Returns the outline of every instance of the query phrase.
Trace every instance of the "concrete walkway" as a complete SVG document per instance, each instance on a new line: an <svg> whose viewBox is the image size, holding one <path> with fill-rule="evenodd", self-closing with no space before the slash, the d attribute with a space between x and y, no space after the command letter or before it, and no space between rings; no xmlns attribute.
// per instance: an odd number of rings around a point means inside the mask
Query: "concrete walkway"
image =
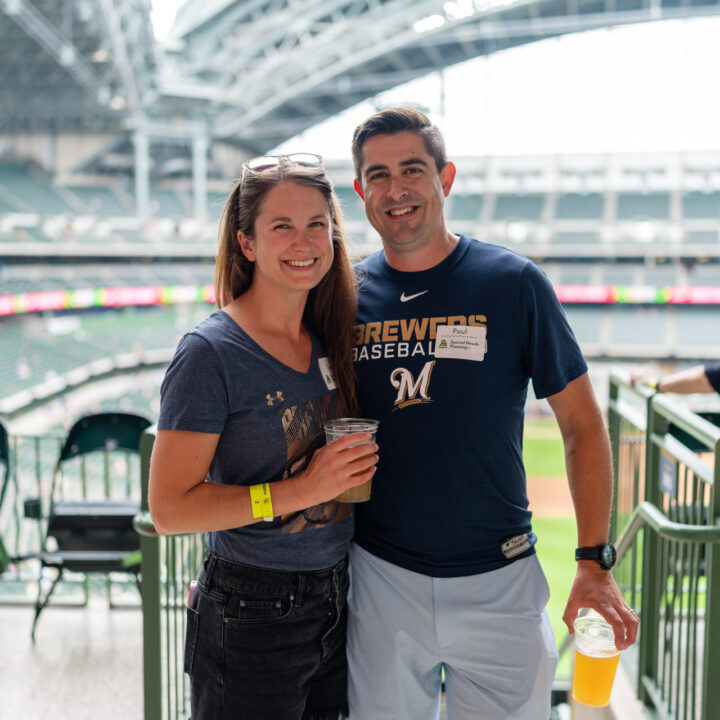
<svg viewBox="0 0 720 720"><path fill-rule="evenodd" d="M142 669L142 618L140 609L109 609L106 597L97 597L85 608L48 607L44 610L37 628L35 645L29 640L34 608L0 605L0 717L9 720L142 720L143 712Z"/></svg>

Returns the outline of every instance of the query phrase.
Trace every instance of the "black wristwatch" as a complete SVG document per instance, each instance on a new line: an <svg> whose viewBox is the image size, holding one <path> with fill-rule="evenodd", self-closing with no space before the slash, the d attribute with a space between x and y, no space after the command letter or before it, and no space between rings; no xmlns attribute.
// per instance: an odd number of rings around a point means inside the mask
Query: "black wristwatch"
<svg viewBox="0 0 720 720"><path fill-rule="evenodd" d="M575 557L576 561L581 560L595 560L604 570L609 570L614 567L617 559L617 555L615 547L610 543L606 543L596 546L576 548Z"/></svg>

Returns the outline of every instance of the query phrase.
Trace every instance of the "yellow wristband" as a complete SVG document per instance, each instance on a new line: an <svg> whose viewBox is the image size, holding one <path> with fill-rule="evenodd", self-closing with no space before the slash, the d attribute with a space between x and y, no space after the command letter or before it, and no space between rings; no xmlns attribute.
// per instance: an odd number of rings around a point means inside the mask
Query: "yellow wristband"
<svg viewBox="0 0 720 720"><path fill-rule="evenodd" d="M648 383L648 387L649 387L654 390L658 391L659 380L655 379L654 379L649 382Z"/></svg>
<svg viewBox="0 0 720 720"><path fill-rule="evenodd" d="M264 521L273 521L273 511L269 483L263 483L250 486L250 494L253 517L257 518L262 517Z"/></svg>

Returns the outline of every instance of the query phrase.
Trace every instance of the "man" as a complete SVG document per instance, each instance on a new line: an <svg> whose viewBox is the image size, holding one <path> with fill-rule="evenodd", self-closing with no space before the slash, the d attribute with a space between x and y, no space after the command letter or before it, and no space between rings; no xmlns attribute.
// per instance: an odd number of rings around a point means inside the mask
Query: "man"
<svg viewBox="0 0 720 720"><path fill-rule="evenodd" d="M645 372L632 373L631 384L642 383L647 385L659 392L665 393L688 394L700 393L707 394L715 392L720 393L720 361L703 365L697 365L681 371L675 372L658 379L651 376Z"/></svg>
<svg viewBox="0 0 720 720"><path fill-rule="evenodd" d="M593 608L611 621L620 650L634 642L638 623L608 570L614 549L606 547L611 499L611 460L607 433L587 376L587 367L547 278L528 260L504 249L450 233L442 209L457 171L447 159L441 134L422 113L408 108L390 108L371 117L356 129L353 140L356 190L364 200L367 217L382 238L384 249L357 266L360 288L355 344L361 402L366 416L380 420L378 439L380 460L370 501L356 506L356 540L351 551L352 579L348 643L351 720L428 720L439 717L441 670L445 670L447 720L476 719L548 720L557 653L545 607L549 590L535 553L521 452L525 397L529 378L538 397L547 397L563 434L569 481L576 510L580 556L576 576L563 618L570 629L580 607Z"/></svg>

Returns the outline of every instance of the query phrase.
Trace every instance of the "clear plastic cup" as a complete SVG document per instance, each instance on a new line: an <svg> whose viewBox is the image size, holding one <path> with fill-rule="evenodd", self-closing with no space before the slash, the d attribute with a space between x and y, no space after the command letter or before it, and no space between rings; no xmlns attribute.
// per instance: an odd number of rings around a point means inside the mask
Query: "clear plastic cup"
<svg viewBox="0 0 720 720"><path fill-rule="evenodd" d="M575 619L575 655L573 676L572 695L577 702L590 707L606 707L609 703L620 654L615 645L613 629L604 618L594 615L581 617Z"/></svg>
<svg viewBox="0 0 720 720"><path fill-rule="evenodd" d="M375 441L379 421L375 420L359 418L337 418L327 421L324 425L326 440L329 443L347 434L358 432L368 432L372 434L371 442ZM372 477L365 482L348 489L334 499L340 502L350 502L354 503L368 501L371 496Z"/></svg>

